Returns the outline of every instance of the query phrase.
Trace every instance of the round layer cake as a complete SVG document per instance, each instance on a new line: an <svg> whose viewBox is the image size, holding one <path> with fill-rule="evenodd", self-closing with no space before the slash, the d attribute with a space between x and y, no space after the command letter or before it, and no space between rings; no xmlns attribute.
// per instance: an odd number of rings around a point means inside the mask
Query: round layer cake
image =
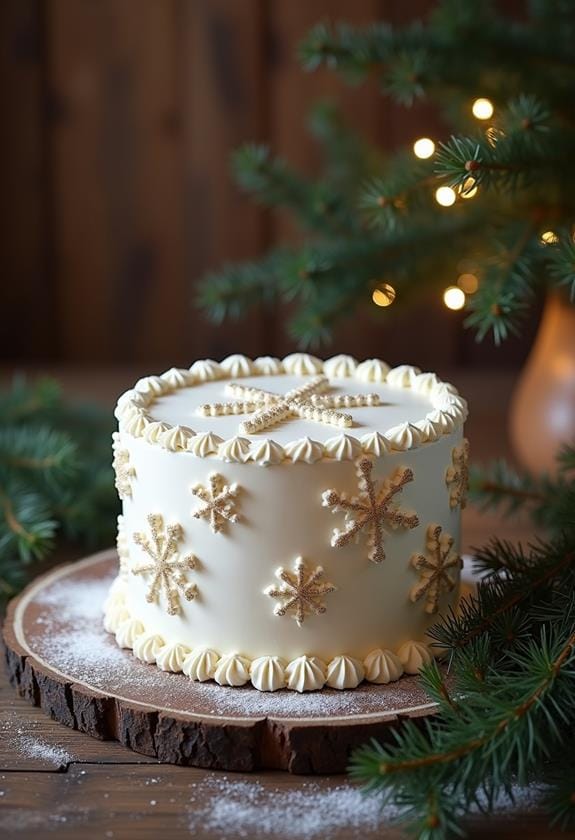
<svg viewBox="0 0 575 840"><path fill-rule="evenodd" d="M236 686L250 682L259 690L353 688L365 679L381 684L415 672L432 657L426 631L457 600L460 570L460 512L466 497L468 445L462 434L468 408L454 387L407 364L392 369L378 358L359 362L346 355L324 361L299 352L282 360L232 355L220 363L210 360L142 379L118 401L119 431L113 436L116 485L124 506L118 529L119 572L105 607L105 625L123 647L131 648L137 657L164 670L181 671L192 679Z"/></svg>

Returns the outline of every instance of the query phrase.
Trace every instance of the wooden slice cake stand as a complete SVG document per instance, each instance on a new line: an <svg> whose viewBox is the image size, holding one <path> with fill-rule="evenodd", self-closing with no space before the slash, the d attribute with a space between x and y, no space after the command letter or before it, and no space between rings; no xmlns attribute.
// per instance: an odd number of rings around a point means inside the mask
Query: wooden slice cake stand
<svg viewBox="0 0 575 840"><path fill-rule="evenodd" d="M10 604L3 631L9 676L18 693L59 722L100 739L115 739L132 750L168 763L245 772L265 768L321 774L345 771L351 750L372 738L389 739L392 728L406 718L421 719L435 710L415 677L406 677L385 687L367 683L352 691L325 690L301 695L287 690L271 693L259 692L252 687L230 688L211 683L195 683L182 674L164 673L155 666L142 663L127 650L121 650L102 625L102 605L117 568L118 558L112 549L68 565L57 567L35 581Z"/></svg>

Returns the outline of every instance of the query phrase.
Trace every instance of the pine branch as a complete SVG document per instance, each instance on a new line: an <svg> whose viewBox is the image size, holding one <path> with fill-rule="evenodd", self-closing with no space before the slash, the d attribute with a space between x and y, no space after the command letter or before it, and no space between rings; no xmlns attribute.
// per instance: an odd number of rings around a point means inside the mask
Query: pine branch
<svg viewBox="0 0 575 840"><path fill-rule="evenodd" d="M470 471L470 497L484 510L492 508L500 510L506 515L510 515L527 504L540 503L545 499L543 489L533 477L527 474L521 475L502 459L495 461L486 468L472 467Z"/></svg>
<svg viewBox="0 0 575 840"><path fill-rule="evenodd" d="M549 249L548 260L550 274L557 285L567 287L571 302L575 302L575 242L571 233L569 230L564 229L560 231L558 242Z"/></svg>
<svg viewBox="0 0 575 840"><path fill-rule="evenodd" d="M15 376L11 388L0 392L0 414L5 424L16 424L30 421L41 422L58 412L61 408L61 394L59 386L54 380L41 378L30 385L23 376Z"/></svg>
<svg viewBox="0 0 575 840"><path fill-rule="evenodd" d="M421 286L421 277L454 277L462 261L476 262L480 290L468 297L466 326L475 329L479 341L491 333L497 344L517 333L539 287L565 286L575 301L575 254L571 232L575 213L572 150L575 139L575 113L572 107L575 65L569 33L575 32L575 8L553 1L553 13L532 3L523 21L508 20L492 3L463 4L454 0L441 0L426 20L398 28L381 22L364 27L322 23L313 29L300 46L300 58L307 71L324 66L343 74L353 84L374 75L384 91L406 106L425 96L436 103L452 127L451 139L440 144L433 159L421 162L405 152L387 157L373 151L327 106L319 106L312 118L312 130L323 146L325 168L313 182L259 146L244 147L236 156L236 175L241 185L267 206L286 208L309 236L301 251L287 248L274 265L274 274L264 286L262 261L227 270L209 279L214 288L202 290L201 303L216 320L241 314L267 291L277 302L297 301L298 310L288 329L301 345L328 341L344 305L349 313L365 302L376 284L385 281L401 287L394 306L409 300ZM325 252L338 247L340 262L346 249L354 256L357 237L370 240L372 255L378 252L380 233L401 234L403 246L389 258L389 241L378 257L356 262L357 281L341 293L338 266ZM471 119L470 104L477 95L489 97L496 108L488 123ZM436 182L453 186L458 198L450 209L438 210L434 197ZM304 263L309 245L319 252L317 283L300 283L296 275L313 276ZM466 217L456 238L447 236L441 225L444 215ZM427 235L432 222L437 224L434 238ZM540 238L544 231L552 231L543 245Z"/></svg>
<svg viewBox="0 0 575 840"><path fill-rule="evenodd" d="M461 242L474 235L481 223L481 210L469 215L452 214L433 219L421 218L415 226L356 233L353 229L336 238L319 239L299 250L281 249L266 256L259 262L228 267L202 281L197 301L216 324L228 317L238 319L252 306L280 300L286 303L300 303L294 314L288 321L288 331L303 346L313 346L320 341L327 341L337 321L350 315L351 311L370 302L374 287L384 279L396 287L401 305L408 303L423 286L429 286L429 277L435 277L438 285L442 282L438 264L445 241L456 236Z"/></svg>
<svg viewBox="0 0 575 840"><path fill-rule="evenodd" d="M323 66L341 73L348 82L357 83L373 73L385 81L387 72L406 61L406 72L397 74L397 84L389 86L401 103L408 103L440 86L458 89L463 85L470 87L481 74L486 77L485 94L497 97L501 90L496 81L485 72L485 68L497 68L508 74L526 66L537 67L533 82L542 93L554 85L566 97L567 80L573 78L575 65L567 33L573 29L573 15L564 11L552 22L547 18L544 32L535 16L523 24L499 15L491 3L465 4L443 0L424 25L417 22L398 29L385 24L373 24L362 27L321 24L313 29L300 45L300 60L305 70L314 71ZM562 30L557 25L557 20L563 20ZM555 37L548 37L551 29Z"/></svg>
<svg viewBox="0 0 575 840"><path fill-rule="evenodd" d="M550 687L564 669L571 665L574 659L573 650L575 646L575 632L572 632L549 662L543 657L552 651L552 645L548 645L544 637L541 650L533 647L527 648L521 658L516 656L517 664L526 664L529 655L538 660L542 659L543 674L530 689L525 696L521 696L509 709L505 709L500 716L488 719L484 727L487 731L479 737L472 737L465 741L454 746L447 745L443 748L424 755L417 755L411 758L399 757L392 752L387 760L380 761L379 770L381 775L401 773L434 765L454 763L476 751L490 745L502 736L506 737L519 720L525 720L543 698ZM539 748L543 750L542 742Z"/></svg>
<svg viewBox="0 0 575 840"><path fill-rule="evenodd" d="M25 582L37 562L46 558L54 550L56 537L77 539L81 544L102 547L113 540L118 504L114 488L110 453L111 417L93 407L71 405L63 400L56 384L48 380L30 385L18 378L9 390L0 393L0 416L3 422L0 432L0 601L14 594Z"/></svg>
<svg viewBox="0 0 575 840"><path fill-rule="evenodd" d="M527 474L520 475L504 461L498 460L484 469L472 468L470 490L472 499L483 509L495 509L508 516L523 508L529 511L535 523L555 533L575 529L575 519L572 514L575 509L575 485L569 474L575 462L572 445L565 445L558 454L558 471L555 477L545 475L537 477Z"/></svg>
<svg viewBox="0 0 575 840"><path fill-rule="evenodd" d="M558 470L564 474L575 470L575 445L571 444L564 444L559 450L557 457Z"/></svg>
<svg viewBox="0 0 575 840"><path fill-rule="evenodd" d="M332 232L340 235L344 229L341 197L325 182L312 183L288 167L287 162L272 157L267 147L248 144L235 151L233 158L233 170L240 187L254 196L258 202L270 207L281 205L290 210L301 225L319 233Z"/></svg>
<svg viewBox="0 0 575 840"><path fill-rule="evenodd" d="M27 480L35 484L39 481L48 482L56 482L68 478L73 469L77 453L76 447L68 435L45 426L26 428L8 426L0 431L0 471L11 471L26 476Z"/></svg>
<svg viewBox="0 0 575 840"><path fill-rule="evenodd" d="M224 266L220 272L211 274L205 277L200 285L196 301L214 323L219 324L227 318L238 320L252 307L261 303L271 305L277 297L280 284L278 268L283 260L288 258L286 253L272 252L259 262L248 262L241 264Z"/></svg>
<svg viewBox="0 0 575 840"><path fill-rule="evenodd" d="M359 185L363 182L382 166L382 154L362 137L343 119L342 115L334 103L328 100L320 102L312 108L309 120L309 128L312 136L320 144L324 162L322 180L326 181L339 195L346 196L351 203L355 202Z"/></svg>
<svg viewBox="0 0 575 840"><path fill-rule="evenodd" d="M13 482L9 485L0 485L0 511L2 518L0 525L0 555L17 555L23 564L28 564L33 560L43 559L53 546L53 538L58 524L51 516L50 510L40 495L27 489L25 485Z"/></svg>
<svg viewBox="0 0 575 840"><path fill-rule="evenodd" d="M383 174L370 179L364 184L360 192L359 205L367 222L371 227L391 233L400 228L406 229L406 224L413 223L413 219L410 214L431 208L432 200L432 191L424 189L437 182L432 170L432 164L428 161L422 161L415 165L411 158L397 156L389 170Z"/></svg>
<svg viewBox="0 0 575 840"><path fill-rule="evenodd" d="M575 601L572 597L568 619L554 630L542 629L537 639L508 654L508 664L513 670L512 680L506 669L489 671L478 692L469 691L469 680L464 677L468 663L455 661L456 695L462 677L467 689L464 701L453 710L451 695L448 700L438 697L442 717L428 724L423 730L410 722L395 735L395 743L390 746L374 742L353 754L351 774L372 789L381 790L385 802L391 799L404 808L404 818L410 822L418 837L445 838L448 834L461 833L460 818L473 805L484 807L481 797L490 805L501 790L509 790L511 773L515 773L520 782L525 782L538 761L561 747L563 733L575 708L572 694L575 678L573 670L575 639L573 624ZM557 718L557 707L565 709L561 716Z"/></svg>
<svg viewBox="0 0 575 840"><path fill-rule="evenodd" d="M539 244L533 240L533 224L520 222L510 226L499 239L497 253L493 255L483 275L479 291L472 297L469 307L470 313L465 322L465 326L476 327L477 340L481 341L491 331L495 344L499 344L512 334L518 334L520 321L528 307L528 301L533 296L537 275L534 269L535 251Z"/></svg>
<svg viewBox="0 0 575 840"><path fill-rule="evenodd" d="M519 562L516 555L511 563L500 560L506 575L493 575L479 582L475 594L461 600L458 606L457 614L451 610L433 627L428 631L428 635L437 642L438 646L452 651L467 646L470 642L488 632L505 637L505 624L501 627L501 621L505 622L506 617L524 604L545 596L551 586L575 586L575 550L571 550L569 540L559 539L555 544L542 544L530 546L529 553L522 556ZM506 545L494 538L486 549L476 549L475 558L478 569L487 568L493 572L493 555L505 556Z"/></svg>

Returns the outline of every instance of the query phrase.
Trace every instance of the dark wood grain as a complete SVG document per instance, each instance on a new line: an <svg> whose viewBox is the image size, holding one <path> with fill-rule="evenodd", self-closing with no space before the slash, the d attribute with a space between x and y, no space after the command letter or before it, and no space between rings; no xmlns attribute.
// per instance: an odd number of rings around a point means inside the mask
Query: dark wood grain
<svg viewBox="0 0 575 840"><path fill-rule="evenodd" d="M183 270L184 229L179 201L183 176L177 93L177 33L176 4L171 0L159 3L142 0L134 17L135 5L129 0L105 0L96 4L82 0L57 0L49 6L48 25L50 86L56 107L51 126L51 165L55 181L53 215L57 271L54 281L57 287L63 355L82 361L96 358L148 358L159 352L157 332L161 331L162 352L175 357L187 333L187 308L173 303L187 299L188 283Z"/></svg>
<svg viewBox="0 0 575 840"><path fill-rule="evenodd" d="M57 356L57 325L55 319L55 301L48 283L50 272L50 243L51 231L49 220L48 139L46 135L46 116L49 105L46 87L46 62L43 5L39 0L6 0L0 4L0 93L3 118L0 134L0 171L2 190L0 205L0 245L2 282L2 313L0 317L0 353L14 357L43 356L46 360Z"/></svg>
<svg viewBox="0 0 575 840"><path fill-rule="evenodd" d="M359 88L349 86L333 71L304 72L295 53L300 40L317 21L342 19L359 25L382 19L400 24L426 14L434 0L406 4L395 0L240 0L5 0L0 6L0 62L4 123L0 138L0 169L3 187L0 241L4 297L0 352L4 358L109 363L115 360L166 367L209 355L219 358L238 349L250 354L282 354L294 348L285 325L285 310L264 313L258 306L239 322L215 328L194 305L199 278L228 262L256 257L275 243L297 241L302 235L283 213L265 213L237 189L229 172L232 149L247 141L267 142L274 151L314 177L318 174L321 155L306 127L311 104L325 97L336 100L353 126L384 151L410 144L420 134L443 136L434 107L394 107L375 77ZM393 364L414 360L433 369L447 363L474 362L488 352L462 336L460 314L447 312L436 294L410 308L376 309L367 292L364 308L338 328L334 348L366 356L381 355ZM530 340L508 343L505 358L517 363ZM409 326L415 321L426 326L414 332Z"/></svg>
<svg viewBox="0 0 575 840"><path fill-rule="evenodd" d="M224 262L256 258L269 244L266 215L238 190L232 179L230 160L232 151L245 141L262 142L266 136L269 90L267 74L267 4L262 0L242 0L241 4L226 0L197 0L179 4L179 88L182 111L184 170L182 202L186 240L185 271L191 320L186 345L189 358L194 353L221 359L234 347L248 347L247 354L258 355L263 347L273 347L274 322L257 308L238 322L231 321L220 327L211 325L193 302L198 280L208 272L221 268Z"/></svg>
<svg viewBox="0 0 575 840"><path fill-rule="evenodd" d="M217 828L199 827L195 814L209 808L211 801L210 787L226 779L233 783L258 784L262 791L262 808L272 804L277 791L297 794L311 784L326 792L345 783L344 777L297 777L270 771L256 775L212 773L194 768L161 764L155 760L132 752L112 741L97 741L78 731L66 728L42 715L25 701L16 697L4 675L0 672L0 833L7 839L62 837L95 839L131 840L136 836L145 840L155 840L159 837L191 837L190 824L195 826L193 836L205 840L222 840L222 833ZM544 817L536 812L469 820L466 827L472 840L482 840L488 835L495 840L555 840L565 835L548 829ZM356 840L360 836L366 840L408 838L407 834L392 826L384 816L377 830L358 832L343 822L338 832L323 834L330 840ZM49 757L35 757L21 746L25 736L43 745ZM228 840L247 836L245 828L239 821L236 830L225 834ZM282 840L294 836L286 824L276 836ZM63 757L59 760L49 756L50 749Z"/></svg>

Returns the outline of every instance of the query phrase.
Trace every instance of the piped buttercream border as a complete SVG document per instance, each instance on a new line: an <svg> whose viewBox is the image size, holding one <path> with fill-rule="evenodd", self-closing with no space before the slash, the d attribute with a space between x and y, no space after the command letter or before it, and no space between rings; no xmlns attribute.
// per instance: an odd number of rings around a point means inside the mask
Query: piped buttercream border
<svg viewBox="0 0 575 840"><path fill-rule="evenodd" d="M273 464L296 462L313 463L319 459L354 460L360 451L370 454L392 451L406 451L437 440L443 435L450 434L467 420L467 403L451 384L442 381L434 374L406 364L392 368L380 359L368 359L358 363L352 356L339 355L323 361L307 353L292 353L282 360L272 357L260 357L253 360L240 354L229 356L220 363L210 359L195 361L189 369L171 368L158 376L143 377L119 398L115 412L121 432L171 451L224 460L249 461L265 466ZM282 445L270 438L266 438L267 447L262 448L262 441L236 437L224 440L211 433L197 434L191 427L177 426L155 420L150 411L157 397L208 381L256 376L282 375L316 376L323 373L332 377L353 379L366 383L386 384L394 388L409 389L430 399L431 410L416 423L404 423L384 431L356 437L347 431L323 443L307 438L301 438Z"/></svg>
<svg viewBox="0 0 575 840"><path fill-rule="evenodd" d="M300 692L318 690L326 686L341 690L356 688L363 681L384 684L397 680L404 674L415 674L432 661L433 654L429 645L423 641L407 640L396 652L381 648L374 649L364 659L347 654L335 656L327 662L316 656L303 654L288 662L276 655L260 656L252 659L238 652L221 653L209 647L191 648L178 641L166 643L159 634L148 632L142 622L131 614L127 607L121 579L117 578L105 603L103 623L107 632L114 634L118 645L123 648L131 649L136 657L149 664L154 664L161 670L177 673L182 672L191 679L202 682L212 680L222 685L239 686L250 683L259 691L294 690Z"/></svg>

